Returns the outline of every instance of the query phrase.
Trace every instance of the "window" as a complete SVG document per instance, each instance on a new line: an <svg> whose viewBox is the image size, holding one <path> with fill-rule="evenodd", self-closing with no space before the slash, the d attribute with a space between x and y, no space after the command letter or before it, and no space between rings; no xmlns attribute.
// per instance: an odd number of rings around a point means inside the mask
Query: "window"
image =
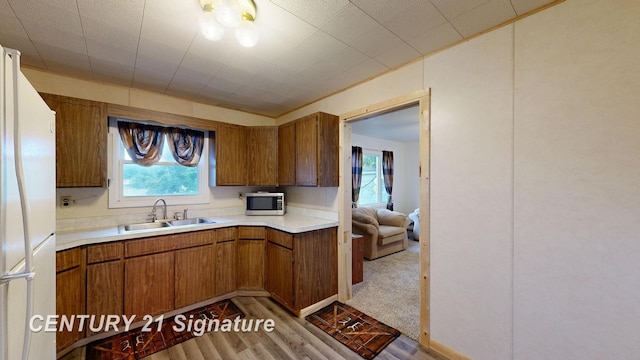
<svg viewBox="0 0 640 360"><path fill-rule="evenodd" d="M208 174L207 168L208 160L208 138L205 132L203 152L197 166L189 167L178 164L172 156L168 141L164 140L162 156L158 162L150 166L142 166L134 163L125 149L118 131L117 118L109 118L109 132L112 158L109 191L109 207L114 208L151 206L156 198L162 198L170 205L187 205L209 203Z"/></svg>
<svg viewBox="0 0 640 360"><path fill-rule="evenodd" d="M387 203L388 195L384 187L384 182L382 174L382 154L369 153L365 151L363 155L362 176L361 185L358 202L359 205L375 205Z"/></svg>

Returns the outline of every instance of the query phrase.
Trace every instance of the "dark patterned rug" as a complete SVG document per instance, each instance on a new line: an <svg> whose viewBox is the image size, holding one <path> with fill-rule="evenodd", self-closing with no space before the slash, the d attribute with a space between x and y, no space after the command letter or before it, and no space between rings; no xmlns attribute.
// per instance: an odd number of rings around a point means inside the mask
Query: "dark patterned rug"
<svg viewBox="0 0 640 360"><path fill-rule="evenodd" d="M401 334L399 331L374 319L369 316L350 306L336 301L330 305L304 318L361 356L366 359L373 359Z"/></svg>
<svg viewBox="0 0 640 360"><path fill-rule="evenodd" d="M158 321L151 322L148 331L142 328L135 329L125 333L121 333L110 337L92 342L87 347L86 360L133 360L140 359L195 337L203 335L206 331L202 326L197 326L195 320L200 319L207 321L218 319L221 328L237 318L242 318L246 316L229 300L225 300L181 314L185 317L180 317L176 323L176 316L163 320L158 332ZM189 328L190 319L194 320Z"/></svg>

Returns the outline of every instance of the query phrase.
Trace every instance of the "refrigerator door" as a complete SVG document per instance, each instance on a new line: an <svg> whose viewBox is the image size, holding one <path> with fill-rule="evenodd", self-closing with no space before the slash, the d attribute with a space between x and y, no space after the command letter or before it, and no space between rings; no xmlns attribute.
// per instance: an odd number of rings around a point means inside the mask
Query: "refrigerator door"
<svg viewBox="0 0 640 360"><path fill-rule="evenodd" d="M33 270L36 274L33 280L33 315L42 315L45 320L48 314L55 314L55 293L56 289L55 268L55 235L52 235L36 247L33 258ZM23 346L25 330L29 330L29 323L25 321L27 285L25 280L16 280L2 287L6 292L5 296L9 305L9 310L7 315L8 325L7 339L8 343L8 359L22 359ZM56 359L55 344L55 332L31 332L30 346L28 360L52 360ZM35 328L44 325L44 321L37 319L33 324ZM17 267L13 271L24 270L24 261Z"/></svg>
<svg viewBox="0 0 640 360"><path fill-rule="evenodd" d="M18 274L22 272L35 272L33 283L34 305L33 310L48 312L35 314L46 316L55 312L55 116L21 72L17 71L19 63L17 52L10 56L0 47L2 55L0 59L0 85L1 89L0 106L1 125L0 130L0 164L2 180L0 187L0 276ZM28 301L27 280L21 278L0 284L0 359L21 359L24 331L28 326L26 307ZM47 333L42 340L35 334L29 359L55 359L55 333ZM25 269L25 260L31 261L31 269ZM32 255L32 249L37 249L38 255ZM42 300L47 304L34 304ZM30 243L29 249L25 249L25 245Z"/></svg>

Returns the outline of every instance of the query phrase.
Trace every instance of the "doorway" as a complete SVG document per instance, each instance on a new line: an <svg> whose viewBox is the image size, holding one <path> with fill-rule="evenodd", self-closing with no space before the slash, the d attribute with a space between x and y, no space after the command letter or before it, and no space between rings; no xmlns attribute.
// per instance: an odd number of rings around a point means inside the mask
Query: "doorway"
<svg viewBox="0 0 640 360"><path fill-rule="evenodd" d="M380 115L410 106L418 106L419 112L419 206L420 210L419 249L420 268L419 281L419 312L420 322L419 343L428 349L429 343L429 210L429 190L430 108L430 91L426 89L415 93L376 104L340 116L340 140L342 152L340 159L340 186L339 197L341 212L340 216L339 267L339 299L344 302L352 297L352 288L351 281L352 277L351 264L352 249L351 232L351 158L352 126L354 122Z"/></svg>

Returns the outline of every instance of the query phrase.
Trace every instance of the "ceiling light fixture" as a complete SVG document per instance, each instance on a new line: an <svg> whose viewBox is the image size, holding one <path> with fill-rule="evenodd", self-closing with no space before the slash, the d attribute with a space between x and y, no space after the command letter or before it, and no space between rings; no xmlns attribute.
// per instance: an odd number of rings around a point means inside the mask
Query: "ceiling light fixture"
<svg viewBox="0 0 640 360"><path fill-rule="evenodd" d="M225 28L234 28L237 41L244 47L252 47L256 45L259 38L259 34L255 22L257 10L253 0L199 0L204 13L200 16L199 26L200 30L205 38L212 41L219 41L224 36Z"/></svg>

